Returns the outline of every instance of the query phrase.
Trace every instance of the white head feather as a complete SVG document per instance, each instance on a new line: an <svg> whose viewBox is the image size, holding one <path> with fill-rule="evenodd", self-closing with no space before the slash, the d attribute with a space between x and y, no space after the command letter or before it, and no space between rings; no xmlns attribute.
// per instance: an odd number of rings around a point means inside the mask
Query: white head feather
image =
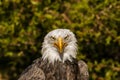
<svg viewBox="0 0 120 80"><path fill-rule="evenodd" d="M77 41L74 34L69 30L67 29L58 29L54 30L50 32L45 36L44 41L42 46L42 50L41 53L42 51L42 56L43 60L47 60L46 59L51 63L54 63L56 61L60 61L64 62L64 61L68 60L72 62L72 58L76 58L77 50L77 44L76 43ZM58 37L62 37L67 44L67 46L65 46L64 51L61 53L59 53L59 52L55 46L52 44L56 41L52 39L51 40L51 36L56 38L57 40ZM66 40L65 37L68 36L68 37ZM60 54L62 54L62 59L60 55Z"/></svg>

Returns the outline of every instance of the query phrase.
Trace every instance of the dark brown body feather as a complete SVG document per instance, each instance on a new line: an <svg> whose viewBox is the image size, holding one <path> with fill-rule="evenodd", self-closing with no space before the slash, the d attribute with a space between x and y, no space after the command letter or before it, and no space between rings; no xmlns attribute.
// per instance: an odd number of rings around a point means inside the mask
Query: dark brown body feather
<svg viewBox="0 0 120 80"><path fill-rule="evenodd" d="M74 59L73 58L73 62L67 61L66 61L63 63L58 61L53 64L49 64L47 60L45 61L42 60L42 59L39 59L35 60L33 64L30 66L23 72L18 80L88 80L89 77L87 65L82 61L78 61Z"/></svg>

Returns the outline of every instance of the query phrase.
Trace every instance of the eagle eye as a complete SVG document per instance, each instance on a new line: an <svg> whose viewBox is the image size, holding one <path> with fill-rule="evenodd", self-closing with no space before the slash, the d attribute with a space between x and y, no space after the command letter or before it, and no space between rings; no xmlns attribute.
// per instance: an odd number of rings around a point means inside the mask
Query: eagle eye
<svg viewBox="0 0 120 80"><path fill-rule="evenodd" d="M51 41L52 40L56 40L56 39L54 36L50 36Z"/></svg>
<svg viewBox="0 0 120 80"><path fill-rule="evenodd" d="M68 35L63 38L66 40L69 38L69 35Z"/></svg>

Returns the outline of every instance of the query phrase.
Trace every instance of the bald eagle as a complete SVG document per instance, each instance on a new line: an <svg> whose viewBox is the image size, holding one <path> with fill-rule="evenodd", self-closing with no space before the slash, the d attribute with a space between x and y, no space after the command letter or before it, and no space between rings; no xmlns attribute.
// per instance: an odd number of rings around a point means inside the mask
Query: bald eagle
<svg viewBox="0 0 120 80"><path fill-rule="evenodd" d="M31 65L26 69L23 72L20 76L18 80L88 80L89 78L88 68L85 62L81 60L79 62L76 58L77 52L77 41L74 34L69 30L67 29L57 29L50 32L45 36L44 41L42 47L41 54L42 52L42 57L35 60L32 65Z"/></svg>

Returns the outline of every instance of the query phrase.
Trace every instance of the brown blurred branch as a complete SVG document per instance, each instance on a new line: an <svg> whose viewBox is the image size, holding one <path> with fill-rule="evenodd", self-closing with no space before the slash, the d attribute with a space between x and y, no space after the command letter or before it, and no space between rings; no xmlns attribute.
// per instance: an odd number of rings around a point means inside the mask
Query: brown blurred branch
<svg viewBox="0 0 120 80"><path fill-rule="evenodd" d="M72 24L72 22L69 18L64 12L63 14L61 14L65 21L66 21L70 24Z"/></svg>

